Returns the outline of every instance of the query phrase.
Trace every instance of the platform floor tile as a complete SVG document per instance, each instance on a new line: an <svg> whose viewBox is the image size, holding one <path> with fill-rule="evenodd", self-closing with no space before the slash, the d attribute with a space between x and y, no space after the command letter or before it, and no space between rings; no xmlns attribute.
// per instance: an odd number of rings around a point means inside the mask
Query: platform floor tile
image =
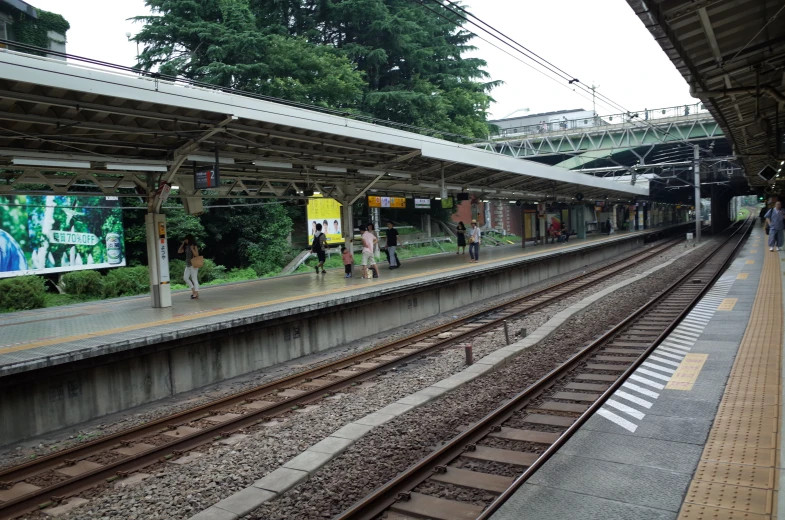
<svg viewBox="0 0 785 520"><path fill-rule="evenodd" d="M752 520L767 520L775 518L777 510L777 492L779 485L779 426L781 418L781 401L783 322L782 282L778 254L765 254L761 276L753 306L741 344L698 466L678 516L679 520L739 519Z"/></svg>

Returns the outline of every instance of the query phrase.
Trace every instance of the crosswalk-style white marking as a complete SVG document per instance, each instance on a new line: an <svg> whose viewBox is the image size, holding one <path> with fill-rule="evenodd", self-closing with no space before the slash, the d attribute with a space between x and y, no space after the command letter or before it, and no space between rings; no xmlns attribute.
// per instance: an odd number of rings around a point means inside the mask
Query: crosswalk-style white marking
<svg viewBox="0 0 785 520"><path fill-rule="evenodd" d="M734 283L742 264L731 268L690 312L685 318L628 379L597 412L598 415L631 432L635 432L639 425L636 421L642 421L646 414L631 405L638 406L648 411L661 394L651 389L662 391L665 387L664 382L668 382L680 362L696 343ZM633 421L623 417L620 413L632 417ZM638 394L650 399L642 399ZM624 405L620 400L630 403Z"/></svg>

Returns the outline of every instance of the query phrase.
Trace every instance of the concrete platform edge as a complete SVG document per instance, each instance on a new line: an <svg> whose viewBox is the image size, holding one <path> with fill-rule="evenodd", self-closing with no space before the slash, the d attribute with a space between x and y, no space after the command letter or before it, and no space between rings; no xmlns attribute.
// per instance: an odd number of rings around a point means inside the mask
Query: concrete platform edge
<svg viewBox="0 0 785 520"><path fill-rule="evenodd" d="M614 292L646 277L670 265L679 259L695 250L695 248L690 248L672 259L622 282L617 283L582 300L561 311L526 338L494 352L477 361L477 363L506 349L510 353L492 364L489 369L481 371L469 367L424 389L404 397L393 403L350 424L366 427L379 425L420 406L442 395L448 391L462 386L487 372L503 367L511 358L546 338L569 319L583 310L589 305ZM352 437L340 450L329 455L329 459L325 460L325 453L314 452L309 448L295 458L302 459L308 458L308 453L318 456L312 467L306 468L301 465L296 469L311 474L332 460L371 430L371 428ZM259 501L257 507L291 489L291 488ZM201 515L211 508L204 510L188 520L200 520L207 517ZM380 410L387 410L384 415L389 415L383 422L379 422ZM243 494L244 489L223 500L229 500L236 495ZM401 405L395 412L389 409L394 404ZM304 478L296 483L308 480ZM329 437L334 437L338 430ZM281 466L284 467L292 461Z"/></svg>

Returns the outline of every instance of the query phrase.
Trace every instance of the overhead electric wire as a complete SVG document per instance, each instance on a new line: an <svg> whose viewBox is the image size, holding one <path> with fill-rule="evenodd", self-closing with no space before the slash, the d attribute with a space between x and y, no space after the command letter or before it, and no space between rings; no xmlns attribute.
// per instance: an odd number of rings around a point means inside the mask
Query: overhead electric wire
<svg viewBox="0 0 785 520"><path fill-rule="evenodd" d="M624 113L631 114L627 108L593 89L586 88L578 79L508 36L465 9L449 0L445 0L449 5L445 5L439 0L430 0L445 10L476 27L549 71L567 81L566 87L573 85L584 92L600 99L597 103L611 109L613 111L620 110ZM476 33L464 27L456 21L450 19L426 5L424 0L411 0L424 7L484 41L488 42ZM638 120L632 121L636 114L631 117L629 122L640 128L655 128L651 122ZM454 6L473 18L478 22L473 21L450 7ZM675 142L681 146L693 147L686 140L682 139L683 143ZM481 24L491 29L498 34L494 34L479 24ZM551 79L558 82L555 78L545 75ZM510 42L521 48L514 47ZM506 40L502 39L499 35L503 36ZM712 152L702 148L703 151ZM578 96L580 94L573 90Z"/></svg>

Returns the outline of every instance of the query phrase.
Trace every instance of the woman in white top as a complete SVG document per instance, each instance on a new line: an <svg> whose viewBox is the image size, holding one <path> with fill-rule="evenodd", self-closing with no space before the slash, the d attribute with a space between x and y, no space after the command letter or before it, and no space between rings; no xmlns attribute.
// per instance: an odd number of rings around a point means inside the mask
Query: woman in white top
<svg viewBox="0 0 785 520"><path fill-rule="evenodd" d="M479 259L479 247L481 239L481 233L476 220L471 220L471 229L469 232L469 243L470 263L477 263Z"/></svg>
<svg viewBox="0 0 785 520"><path fill-rule="evenodd" d="M376 243L379 241L373 233L374 228L373 224L368 224L366 230L362 235L362 242L363 246L362 251L362 256L363 278L369 278L368 273L368 266L370 265L373 272L373 277L378 277L378 272L375 261L374 250Z"/></svg>

